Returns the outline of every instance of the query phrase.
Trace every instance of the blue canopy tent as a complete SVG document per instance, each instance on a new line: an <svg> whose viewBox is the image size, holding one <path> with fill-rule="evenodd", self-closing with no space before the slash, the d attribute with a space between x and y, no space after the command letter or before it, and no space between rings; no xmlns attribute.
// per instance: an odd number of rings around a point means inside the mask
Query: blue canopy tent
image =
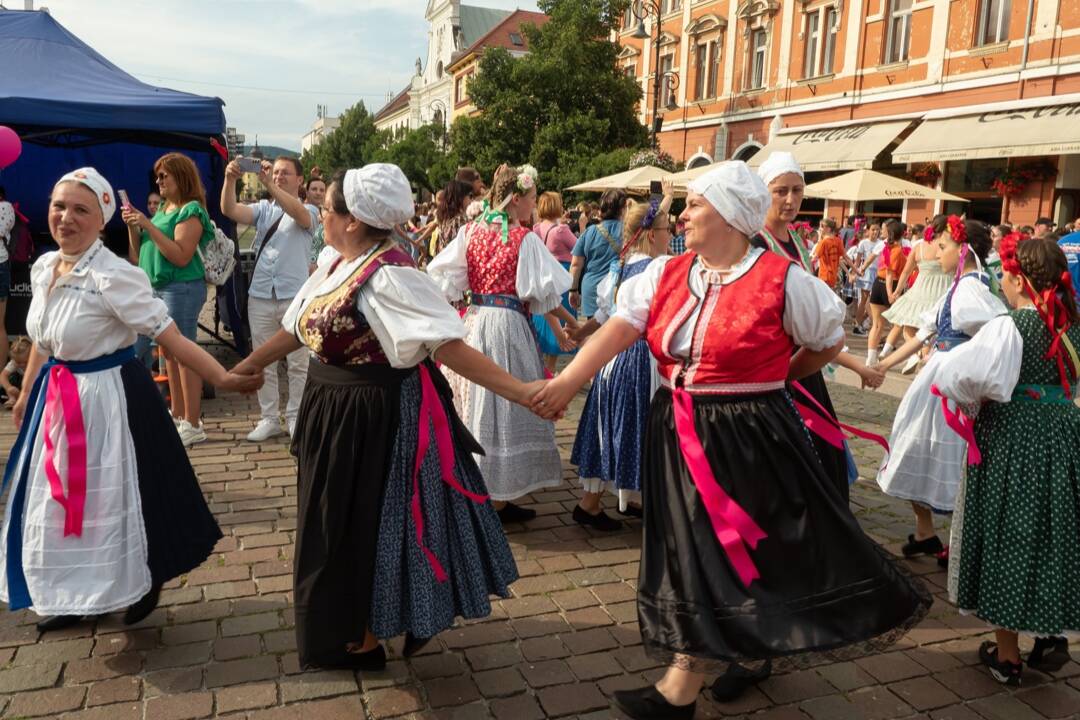
<svg viewBox="0 0 1080 720"><path fill-rule="evenodd" d="M123 71L67 30L46 12L0 10L0 66L9 70L0 75L0 124L13 128L23 141L23 152L17 161L0 173L9 200L18 201L38 241L49 243L46 216L49 192L57 179L66 172L82 166L94 166L118 189L125 189L134 205L144 211L147 194L154 189L152 171L154 161L168 151L182 152L196 163L207 191L210 214L223 230L232 234L234 226L220 214L217 201L224 179L225 119L222 100L148 85ZM218 292L218 307L242 354L248 347L245 324L240 318L239 277ZM22 332L28 298L28 269L15 268L7 323L9 331ZM106 227L106 242L115 253L127 255L127 231L118 214Z"/></svg>

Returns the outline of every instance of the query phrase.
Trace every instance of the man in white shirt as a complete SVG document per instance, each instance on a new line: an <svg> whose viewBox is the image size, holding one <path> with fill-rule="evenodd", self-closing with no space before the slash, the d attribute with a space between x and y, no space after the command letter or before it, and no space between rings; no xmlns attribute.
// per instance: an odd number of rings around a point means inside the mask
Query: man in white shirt
<svg viewBox="0 0 1080 720"><path fill-rule="evenodd" d="M272 198L252 204L238 204L236 196L236 182L243 173L235 160L228 164L221 197L221 209L226 216L238 223L256 226L256 236L253 245L256 255L256 263L248 293L248 312L252 343L256 347L267 341L279 328L287 308L308 277L309 254L314 234L318 227L318 209L300 201L298 192L303 180L302 166L298 159L281 156L272 163L264 161L258 177ZM247 439L253 442L260 442L281 434L277 365L264 370L264 384L257 393L262 417ZM286 356L289 386L285 417L289 435L293 433L306 377L308 357L307 349L303 348Z"/></svg>

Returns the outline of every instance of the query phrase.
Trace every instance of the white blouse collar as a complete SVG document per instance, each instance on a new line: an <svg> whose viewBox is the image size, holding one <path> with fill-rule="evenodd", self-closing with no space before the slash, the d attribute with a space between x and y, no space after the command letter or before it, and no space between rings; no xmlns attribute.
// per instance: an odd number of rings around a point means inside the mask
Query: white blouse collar
<svg viewBox="0 0 1080 720"><path fill-rule="evenodd" d="M94 261L104 249L104 245L100 237L84 252L73 268L68 274L74 276L84 276L89 270ZM57 251L46 256L45 261L45 268L49 270L54 270L56 266L60 261L61 252ZM51 273L45 276L51 278Z"/></svg>
<svg viewBox="0 0 1080 720"><path fill-rule="evenodd" d="M746 254L739 262L732 266L731 272L725 273L719 281L719 284L725 285L735 281L744 275L751 269L758 259L766 250L757 247L751 246ZM718 273L704 266L700 256L697 256L693 264L693 270L707 282L711 274Z"/></svg>

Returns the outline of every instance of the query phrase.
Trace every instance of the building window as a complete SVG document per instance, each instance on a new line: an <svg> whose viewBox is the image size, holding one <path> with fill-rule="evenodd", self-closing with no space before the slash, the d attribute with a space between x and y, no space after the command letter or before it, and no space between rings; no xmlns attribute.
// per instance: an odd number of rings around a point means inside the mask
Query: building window
<svg viewBox="0 0 1080 720"><path fill-rule="evenodd" d="M662 0L661 5L661 13L664 15L681 10L682 4L682 0Z"/></svg>
<svg viewBox="0 0 1080 720"><path fill-rule="evenodd" d="M716 97L716 91L720 70L722 47L722 40L718 38L710 41L700 41L695 45L694 56L694 90L693 99L697 101Z"/></svg>
<svg viewBox="0 0 1080 720"><path fill-rule="evenodd" d="M983 0L980 7L977 41L978 45L984 45L1002 42L1008 40L1011 5L1010 0Z"/></svg>
<svg viewBox="0 0 1080 720"><path fill-rule="evenodd" d="M908 57L910 37L912 0L889 0L888 31L886 46L885 64L906 61Z"/></svg>
<svg viewBox="0 0 1080 720"><path fill-rule="evenodd" d="M806 23L803 74L804 78L816 77L833 73L838 17L834 5L808 12L805 19Z"/></svg>
<svg viewBox="0 0 1080 720"><path fill-rule="evenodd" d="M516 46L524 46L523 40L521 35L517 33L510 33L509 38L510 36L511 43Z"/></svg>
<svg viewBox="0 0 1080 720"><path fill-rule="evenodd" d="M463 76L456 79L455 84L455 103L462 103L468 99L467 91L466 78L467 77Z"/></svg>
<svg viewBox="0 0 1080 720"><path fill-rule="evenodd" d="M636 79L636 67L634 64L630 64L624 67L624 75L631 79Z"/></svg>
<svg viewBox="0 0 1080 720"><path fill-rule="evenodd" d="M752 31L750 37L750 65L748 77L748 89L759 89L764 87L766 67L767 37L765 29L759 28Z"/></svg>
<svg viewBox="0 0 1080 720"><path fill-rule="evenodd" d="M662 75L661 96L660 100L663 105L667 107L674 107L676 104L675 95L671 80L671 73L674 63L674 54L669 54L661 57L660 66L660 71Z"/></svg>
<svg viewBox="0 0 1080 720"><path fill-rule="evenodd" d="M709 43L712 63L707 89L707 96L711 98L717 97L717 90L721 69L723 39L722 35Z"/></svg>
<svg viewBox="0 0 1080 720"><path fill-rule="evenodd" d="M631 29L634 25L635 18L633 12L633 3L631 3L623 13L622 18L622 29L625 31Z"/></svg>

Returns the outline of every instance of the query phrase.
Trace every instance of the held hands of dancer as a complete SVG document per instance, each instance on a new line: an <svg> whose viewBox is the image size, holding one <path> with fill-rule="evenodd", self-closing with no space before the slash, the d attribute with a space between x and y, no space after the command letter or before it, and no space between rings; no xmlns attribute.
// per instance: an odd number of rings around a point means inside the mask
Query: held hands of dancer
<svg viewBox="0 0 1080 720"><path fill-rule="evenodd" d="M531 398L531 410L542 418L550 420L557 420L564 415L567 406L581 386L565 380L565 371L554 379L545 383L538 393Z"/></svg>
<svg viewBox="0 0 1080 720"><path fill-rule="evenodd" d="M531 409L531 399L545 384L546 380L538 380L526 383L513 376L486 356L459 339L454 339L439 345L431 355L431 359L444 365L465 379L482 386L508 400Z"/></svg>
<svg viewBox="0 0 1080 720"><path fill-rule="evenodd" d="M835 363L853 372L860 377L862 388L870 387L872 389L877 389L884 382L885 376L884 372L875 367L867 367L863 361L845 350L836 355Z"/></svg>
<svg viewBox="0 0 1080 720"><path fill-rule="evenodd" d="M896 365L906 360L922 348L924 341L916 335L908 340L902 345L891 353L884 359L879 361L874 367L883 374Z"/></svg>

